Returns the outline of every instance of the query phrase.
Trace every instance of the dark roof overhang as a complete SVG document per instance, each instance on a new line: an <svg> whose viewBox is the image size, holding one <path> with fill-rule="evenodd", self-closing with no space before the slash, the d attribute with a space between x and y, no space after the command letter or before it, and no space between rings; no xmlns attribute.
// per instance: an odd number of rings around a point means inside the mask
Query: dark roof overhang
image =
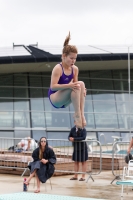
<svg viewBox="0 0 133 200"><path fill-rule="evenodd" d="M43 49L38 48L31 45L25 47L25 46L21 45L23 49L23 52L18 52L18 55L14 55L14 50L12 50L12 55L9 54L8 56L0 56L0 73L14 73L35 72L51 72L53 68L57 63L61 62L61 54L55 54L56 52L60 52L58 48L58 51L56 51L56 46L51 54L52 50L48 49L48 51L44 50L48 48L46 47ZM95 52L89 53L82 53L85 52L86 51L81 51L83 52L79 54L78 55L76 63L79 69L84 71L87 70L99 70L120 69L127 69L128 65L128 52L127 54L125 50L123 53L117 53L120 51L114 52L104 52L98 51L96 54ZM130 54L130 60L131 68L133 68L133 50ZM16 46L15 51L15 52L18 51Z"/></svg>
<svg viewBox="0 0 133 200"><path fill-rule="evenodd" d="M32 46L28 46L28 47L31 51L32 52L31 55L13 56L8 56L0 57L0 64L4 64L21 63L28 63L45 62L60 62L61 60L61 53L60 55L58 54L54 55L50 53L37 48ZM78 54L77 58L77 62L84 61L105 61L122 60L127 60L128 58L128 54L126 53L109 53L107 54ZM130 54L130 59L133 60L133 53Z"/></svg>

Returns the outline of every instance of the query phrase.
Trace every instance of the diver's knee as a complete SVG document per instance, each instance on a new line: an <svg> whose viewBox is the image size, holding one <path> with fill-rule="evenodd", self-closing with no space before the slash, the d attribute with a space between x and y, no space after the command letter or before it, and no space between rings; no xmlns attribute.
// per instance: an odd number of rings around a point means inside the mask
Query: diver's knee
<svg viewBox="0 0 133 200"><path fill-rule="evenodd" d="M85 87L85 85L83 81L78 81L78 83L79 83L81 87Z"/></svg>

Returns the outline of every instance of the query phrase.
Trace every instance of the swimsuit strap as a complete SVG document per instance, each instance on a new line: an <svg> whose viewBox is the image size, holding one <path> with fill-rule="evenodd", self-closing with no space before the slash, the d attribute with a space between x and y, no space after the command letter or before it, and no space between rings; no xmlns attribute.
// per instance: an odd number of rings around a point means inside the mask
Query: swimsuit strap
<svg viewBox="0 0 133 200"><path fill-rule="evenodd" d="M64 72L64 70L62 64L60 62L60 66L62 67L63 74ZM73 67L71 67L72 71L72 73L70 75L74 74L73 73Z"/></svg>
<svg viewBox="0 0 133 200"><path fill-rule="evenodd" d="M60 65L62 69L63 73L64 73L63 67L61 63L60 64Z"/></svg>

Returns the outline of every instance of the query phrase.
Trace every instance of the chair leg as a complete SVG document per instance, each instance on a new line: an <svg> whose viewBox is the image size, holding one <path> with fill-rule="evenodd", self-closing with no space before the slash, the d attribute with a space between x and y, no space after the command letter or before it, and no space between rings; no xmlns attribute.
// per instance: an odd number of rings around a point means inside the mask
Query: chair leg
<svg viewBox="0 0 133 200"><path fill-rule="evenodd" d="M124 185L122 185L121 192L121 197L123 197L123 195Z"/></svg>
<svg viewBox="0 0 133 200"><path fill-rule="evenodd" d="M22 173L21 177L23 177L26 172L28 169L29 168L25 168L24 172Z"/></svg>
<svg viewBox="0 0 133 200"><path fill-rule="evenodd" d="M52 190L52 186L51 179L49 178L51 190ZM46 182L44 183L45 187L45 191L47 191L47 189Z"/></svg>
<svg viewBox="0 0 133 200"><path fill-rule="evenodd" d="M52 188L51 179L49 178L51 189L52 191Z"/></svg>
<svg viewBox="0 0 133 200"><path fill-rule="evenodd" d="M44 182L45 190L47 192L46 182L45 184Z"/></svg>

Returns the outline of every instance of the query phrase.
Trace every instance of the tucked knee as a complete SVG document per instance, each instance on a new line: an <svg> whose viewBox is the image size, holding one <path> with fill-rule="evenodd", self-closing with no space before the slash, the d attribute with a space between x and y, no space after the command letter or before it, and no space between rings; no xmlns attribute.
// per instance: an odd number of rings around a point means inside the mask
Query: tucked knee
<svg viewBox="0 0 133 200"><path fill-rule="evenodd" d="M78 82L80 85L80 87L85 87L85 85L83 81L78 81Z"/></svg>

